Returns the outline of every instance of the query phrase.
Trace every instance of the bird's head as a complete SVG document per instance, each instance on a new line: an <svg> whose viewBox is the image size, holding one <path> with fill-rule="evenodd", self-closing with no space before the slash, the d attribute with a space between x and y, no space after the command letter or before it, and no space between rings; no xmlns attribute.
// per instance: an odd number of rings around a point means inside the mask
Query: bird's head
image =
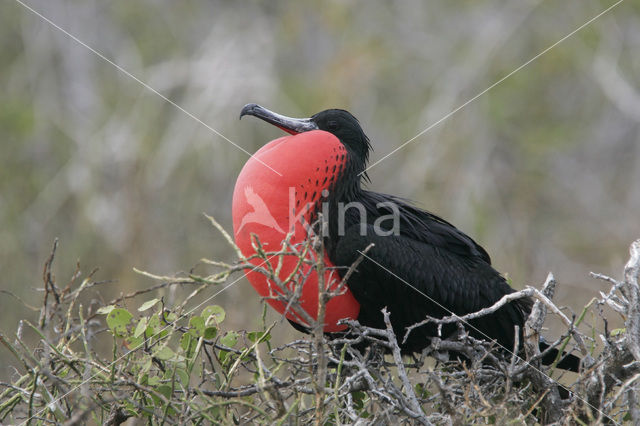
<svg viewBox="0 0 640 426"><path fill-rule="evenodd" d="M357 167L361 172L366 165L371 147L369 140L362 129L357 119L348 111L340 109L329 109L318 113L309 118L291 118L271 111L257 104L246 104L241 111L240 118L246 115L252 115L278 127L283 130L293 135L314 130L320 130L328 132L336 136L347 149L351 155L353 160L357 162Z"/></svg>

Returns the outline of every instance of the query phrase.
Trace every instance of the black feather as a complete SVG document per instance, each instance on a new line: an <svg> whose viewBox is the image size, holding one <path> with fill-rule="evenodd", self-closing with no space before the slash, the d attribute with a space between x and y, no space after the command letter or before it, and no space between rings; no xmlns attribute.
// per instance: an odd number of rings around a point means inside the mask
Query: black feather
<svg viewBox="0 0 640 426"><path fill-rule="evenodd" d="M427 324L413 330L402 344L407 328L424 320L427 316L439 318L453 314L462 315L478 311L492 305L505 295L514 292L502 275L491 266L491 259L485 249L449 222L400 198L363 189L361 184L370 150L369 140L354 117L344 110L326 110L312 117L321 129L334 133L347 148L348 158L346 166L330 188L328 230L325 241L329 258L344 273L370 243L375 244L346 283L361 306L358 319L361 324L377 328L385 328L381 309L386 307L390 313L390 319L403 353L420 352L438 332L434 324ZM516 325L520 331L519 341L522 342L522 330L531 310L533 301L529 297L510 302L492 314L470 321L467 331L476 338L496 341L505 350L510 352L514 349ZM576 372L579 365L579 358L568 354L559 366ZM454 324L442 327L442 338L446 337L458 329ZM395 230L393 220L379 223L379 219L395 213L398 222ZM363 206L364 216L358 208L344 209L349 202ZM556 351L542 361L549 363L558 355ZM331 121L332 129L322 127Z"/></svg>

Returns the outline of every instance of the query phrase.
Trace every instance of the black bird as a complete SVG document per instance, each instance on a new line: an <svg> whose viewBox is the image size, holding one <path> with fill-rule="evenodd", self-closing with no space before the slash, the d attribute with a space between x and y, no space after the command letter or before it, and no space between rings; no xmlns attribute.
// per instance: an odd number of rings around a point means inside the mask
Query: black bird
<svg viewBox="0 0 640 426"><path fill-rule="evenodd" d="M406 341L402 343L407 327L424 320L426 316L441 318L452 314L463 315L481 310L492 305L505 295L514 292L502 275L492 267L489 254L470 237L445 220L400 198L364 189L362 183L369 180L365 170L372 146L356 118L347 111L339 109L326 110L306 119L294 119L277 114L255 104L247 104L240 115L252 115L268 122L292 134L320 130L334 134L345 148L346 154L338 167L333 169L332 179L328 184L328 232L325 236L325 245L330 261L343 272L359 258L361 252L373 242L373 247L346 283L360 305L358 320L361 324L376 328L385 328L381 310L386 307L389 312L392 325L404 353L419 352L430 344L431 338L438 335L435 324L427 324L413 330ZM471 336L479 339L494 340L507 351L513 351L515 339L514 326L519 326L521 343L523 326L531 311L532 299L524 298L509 303L494 313L470 321L466 329ZM558 366L577 372L580 359L573 355L566 355ZM355 202L364 208L365 214L354 208L344 210L341 218L339 207ZM443 338L457 331L457 325L451 324L442 327ZM557 351L550 353L543 362L550 363L555 359ZM290 321L298 330L307 331L303 325Z"/></svg>

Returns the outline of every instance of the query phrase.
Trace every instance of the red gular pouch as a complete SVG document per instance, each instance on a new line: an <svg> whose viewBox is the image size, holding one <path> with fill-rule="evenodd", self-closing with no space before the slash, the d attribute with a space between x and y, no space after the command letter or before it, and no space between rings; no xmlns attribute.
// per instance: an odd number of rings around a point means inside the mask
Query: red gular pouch
<svg viewBox="0 0 640 426"><path fill-rule="evenodd" d="M331 133L319 130L314 130L273 140L261 148L246 163L239 175L234 190L232 211L235 241L244 256L249 257L256 253L252 243L251 234L256 234L266 252L278 252L288 232L294 232L290 241L293 247L301 247L308 238L308 224L312 222L322 207L323 197L334 183L345 164L347 155L344 145ZM344 330L347 326L336 324L341 319L357 319L360 305L345 285L340 294L330 299L326 306L324 332L335 332ZM318 310L318 276L312 265L303 263L298 273L305 278L299 301L301 306L312 318L316 319ZM279 313L285 313L286 303L272 298L282 291L259 272L249 270L244 273L254 289ZM336 289L341 282L340 275L325 253L324 285L331 291ZM279 277L284 281L296 267L299 257L285 255ZM310 326L290 308L285 315L289 319L305 326ZM251 260L253 265L266 267L265 260L256 258ZM279 256L273 256L269 261L275 271ZM306 259L313 260L316 254L310 249ZM295 288L295 283L290 282L286 285L292 292Z"/></svg>

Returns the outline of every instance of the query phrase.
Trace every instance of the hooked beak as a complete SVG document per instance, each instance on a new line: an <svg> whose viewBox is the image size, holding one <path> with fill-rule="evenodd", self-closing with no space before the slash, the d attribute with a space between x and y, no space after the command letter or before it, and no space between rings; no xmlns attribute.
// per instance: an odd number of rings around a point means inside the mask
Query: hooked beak
<svg viewBox="0 0 640 426"><path fill-rule="evenodd" d="M246 115L252 115L269 123L276 126L286 132L293 135L313 130L318 130L317 124L310 118L292 118L271 111L259 105L252 103L243 106L240 115L240 119Z"/></svg>

